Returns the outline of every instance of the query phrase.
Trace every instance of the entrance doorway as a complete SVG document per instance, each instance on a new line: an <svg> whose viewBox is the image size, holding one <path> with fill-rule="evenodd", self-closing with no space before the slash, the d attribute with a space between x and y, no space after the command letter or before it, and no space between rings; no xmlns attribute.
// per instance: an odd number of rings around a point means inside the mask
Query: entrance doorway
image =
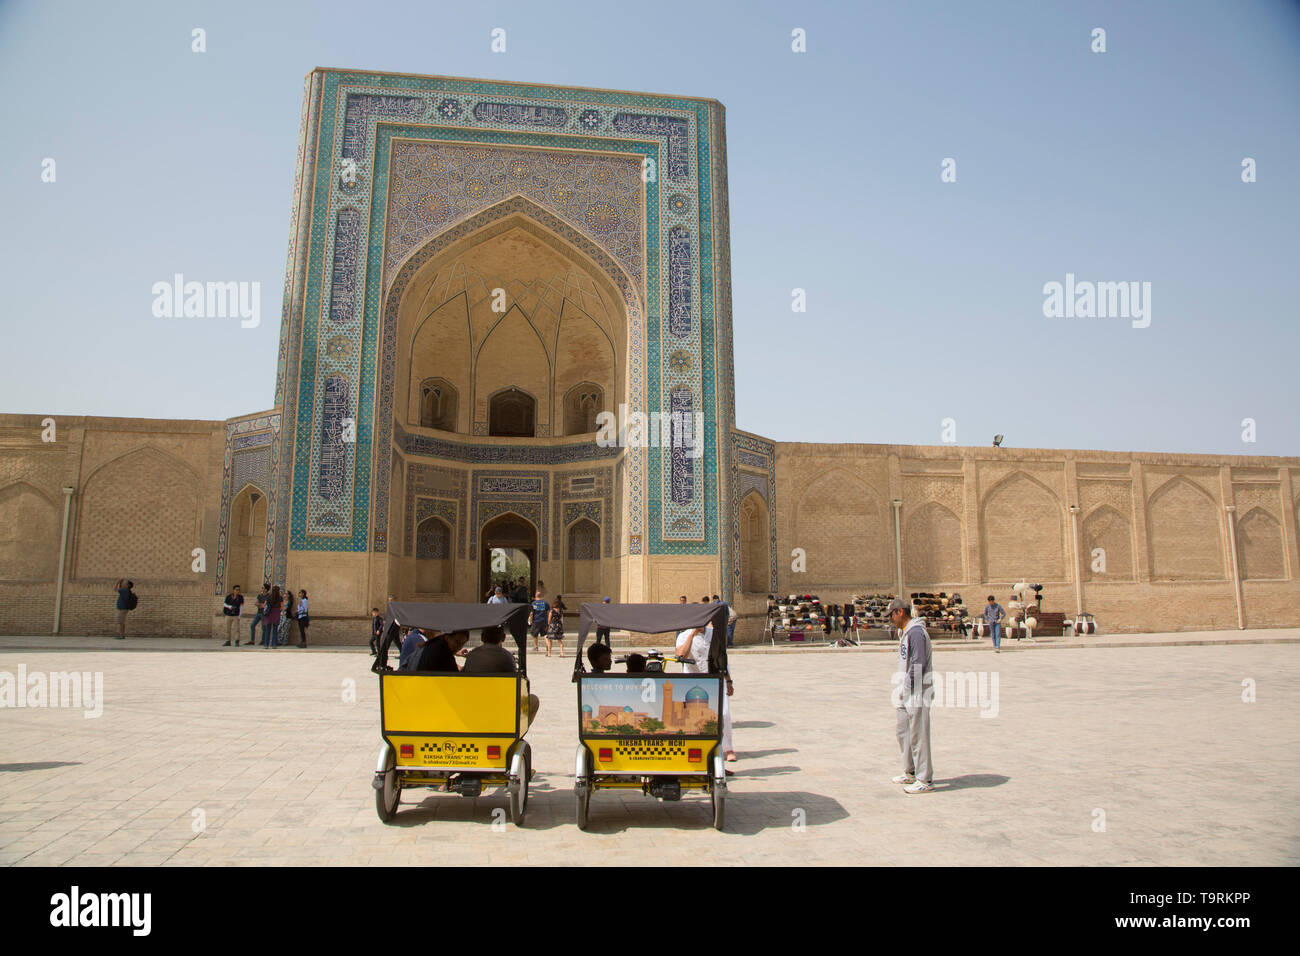
<svg viewBox="0 0 1300 956"><path fill-rule="evenodd" d="M484 525L480 537L480 574L479 601L484 601L499 579L508 574L513 559L516 579L522 573L526 579L530 599L536 589L537 573L537 532L531 523L513 513L505 513ZM527 570L521 572L520 565L526 561Z"/></svg>

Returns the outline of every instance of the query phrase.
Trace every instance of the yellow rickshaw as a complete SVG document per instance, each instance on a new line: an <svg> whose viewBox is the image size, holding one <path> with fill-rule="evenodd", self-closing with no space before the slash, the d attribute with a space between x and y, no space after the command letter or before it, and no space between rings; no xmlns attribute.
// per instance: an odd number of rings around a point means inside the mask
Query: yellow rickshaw
<svg viewBox="0 0 1300 956"><path fill-rule="evenodd" d="M684 791L706 793L711 797L714 828L723 830L727 782L722 749L723 703L727 680L726 629L728 612L726 604L639 604L623 605L584 603L581 608L577 656L573 680L577 684L578 736L575 771L576 821L579 829L587 829L592 794L601 790L637 790L661 800L679 801ZM681 631L713 624L707 673L667 673L662 671L586 673L582 648L593 626L650 634Z"/></svg>
<svg viewBox="0 0 1300 956"><path fill-rule="evenodd" d="M390 822L397 811L403 789L426 788L477 798L485 787L506 787L511 821L521 826L526 812L531 771L531 749L525 738L530 722L525 633L529 606L525 604L457 604L395 602L388 604L383 639L372 669L379 675L382 744L372 784L376 792L376 809L381 821ZM517 674L478 674L401 671L388 666L389 651L404 628L418 628L428 635L503 626L517 643Z"/></svg>

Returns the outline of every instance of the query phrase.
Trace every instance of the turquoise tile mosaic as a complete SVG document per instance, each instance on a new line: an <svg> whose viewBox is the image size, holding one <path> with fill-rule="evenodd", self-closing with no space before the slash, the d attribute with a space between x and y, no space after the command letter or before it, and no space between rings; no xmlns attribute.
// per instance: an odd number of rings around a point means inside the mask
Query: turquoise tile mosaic
<svg viewBox="0 0 1300 956"><path fill-rule="evenodd" d="M287 549L339 551L387 550L395 331L393 316L409 266L445 242L506 214L529 217L597 263L624 296L629 325L628 382L648 413L688 407L705 413L704 453L701 460L642 449L620 459L630 508L618 553L717 554L721 509L734 494L731 433L733 409L725 159L721 106L709 101L657 95L416 76L317 70L308 80L301 129L277 391L286 419L277 441L279 496L292 513L277 520L276 561ZM544 507L537 516L546 549Z"/></svg>

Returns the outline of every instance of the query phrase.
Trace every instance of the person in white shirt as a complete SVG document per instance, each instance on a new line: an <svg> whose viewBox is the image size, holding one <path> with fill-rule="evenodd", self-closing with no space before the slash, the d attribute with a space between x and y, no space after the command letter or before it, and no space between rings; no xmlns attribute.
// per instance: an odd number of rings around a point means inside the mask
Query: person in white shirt
<svg viewBox="0 0 1300 956"><path fill-rule="evenodd" d="M498 604L509 603L507 598L504 596L502 588L499 586L495 588L493 595L487 601L488 604Z"/></svg>
<svg viewBox="0 0 1300 956"><path fill-rule="evenodd" d="M677 658L683 660L683 673L709 673L709 662L708 658L713 636L711 624L706 627L684 630L677 635L675 650ZM731 762L737 759L733 746L731 713L728 698L732 695L734 688L731 680L728 676L725 680L725 692L722 699L722 719L723 725L722 744L725 760Z"/></svg>

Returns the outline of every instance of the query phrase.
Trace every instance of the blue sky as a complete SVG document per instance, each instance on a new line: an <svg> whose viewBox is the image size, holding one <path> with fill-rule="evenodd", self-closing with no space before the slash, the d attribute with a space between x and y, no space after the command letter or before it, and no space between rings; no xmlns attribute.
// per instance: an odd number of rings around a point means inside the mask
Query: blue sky
<svg viewBox="0 0 1300 956"><path fill-rule="evenodd" d="M727 107L738 426L778 440L940 444L942 419L954 418L958 444L985 444L1000 431L1007 446L1299 455L1300 227L1300 5L1293 2L1025 2L1005 3L237 3L0 3L0 195L6 226L0 233L6 363L0 412L222 419L271 406L303 75L318 65L714 96ZM262 283L262 324L154 318L151 285L173 275ZM1140 330L1124 319L1045 318L1043 284L1078 280L1151 282L1151 326ZM206 29L208 52L190 53L190 30ZM507 29L507 53L489 51L492 28ZM807 31L807 53L790 52L790 31ZM791 312L791 289L806 289L807 313ZM1093 28L1106 29L1107 53L1090 52ZM1256 160L1258 182L1241 182L1242 158ZM57 160L57 182L41 183L43 158ZM953 157L958 181L940 183L940 163ZM1256 420L1256 442L1242 442L1242 418Z"/></svg>

